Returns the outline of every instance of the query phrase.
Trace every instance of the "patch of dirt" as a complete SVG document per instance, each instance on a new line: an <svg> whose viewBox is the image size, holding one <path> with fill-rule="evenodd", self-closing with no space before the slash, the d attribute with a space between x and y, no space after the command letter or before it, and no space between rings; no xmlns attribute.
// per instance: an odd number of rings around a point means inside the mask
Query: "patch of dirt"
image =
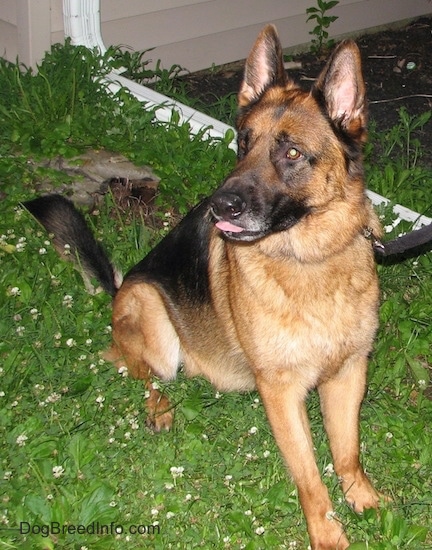
<svg viewBox="0 0 432 550"><path fill-rule="evenodd" d="M399 122L398 112L402 105L406 107L410 115L419 115L432 108L432 18L420 18L397 30L389 30L363 36L355 40L361 49L364 77L366 82L369 105L369 117L375 121L379 132L390 128ZM206 104L213 104L216 99L238 91L242 79L244 60L218 68L183 76L182 80L187 87L188 94ZM301 68L288 71L290 75L308 90L324 65L327 58L320 58L310 53L293 56L293 60L301 64ZM432 131L426 130L418 136L428 153L425 157L432 166Z"/></svg>

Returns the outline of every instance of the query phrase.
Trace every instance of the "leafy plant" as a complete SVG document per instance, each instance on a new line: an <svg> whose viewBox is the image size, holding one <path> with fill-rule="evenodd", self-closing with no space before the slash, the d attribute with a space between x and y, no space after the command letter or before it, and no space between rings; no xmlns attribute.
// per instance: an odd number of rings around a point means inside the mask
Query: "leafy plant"
<svg viewBox="0 0 432 550"><path fill-rule="evenodd" d="M187 71L178 64L173 65L170 69L164 69L160 60L157 60L153 66L149 67L152 61L148 56L152 49L137 51L133 51L126 47L114 46L108 49L107 55L114 69L120 70L123 76L141 84L146 85L150 83L156 84L160 93L167 93L175 87L176 78Z"/></svg>
<svg viewBox="0 0 432 550"><path fill-rule="evenodd" d="M314 36L311 46L312 51L317 54L322 54L332 47L334 43L333 39L329 39L329 34L327 30L333 22L337 20L339 16L328 15L328 12L333 8L339 4L339 0L331 0L327 1L323 0L317 0L317 5L307 8L306 13L308 17L306 21L315 21L315 26L309 34Z"/></svg>
<svg viewBox="0 0 432 550"><path fill-rule="evenodd" d="M426 164L421 164L422 150L421 144L416 135L420 131L430 122L432 113L428 111L418 116L411 116L404 107L399 112L399 122L387 131L378 133L372 124L370 131L370 136L366 151L366 161L365 166L368 185L371 189L388 198L405 206L428 216L432 216L432 203L429 189L432 181L432 169Z"/></svg>

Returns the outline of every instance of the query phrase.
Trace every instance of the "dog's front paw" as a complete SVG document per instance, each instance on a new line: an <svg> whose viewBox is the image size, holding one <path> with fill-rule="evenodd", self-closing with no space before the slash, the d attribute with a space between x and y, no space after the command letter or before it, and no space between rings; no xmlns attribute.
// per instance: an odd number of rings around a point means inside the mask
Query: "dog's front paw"
<svg viewBox="0 0 432 550"><path fill-rule="evenodd" d="M169 400L166 396L160 394L159 390L152 389L146 403L146 407L148 414L146 422L147 426L155 432L168 431L172 428L174 417L174 410Z"/></svg>
<svg viewBox="0 0 432 550"><path fill-rule="evenodd" d="M168 431L170 430L173 424L174 414L170 411L166 412L157 414L149 414L146 420L146 424L151 430L155 432Z"/></svg>
<svg viewBox="0 0 432 550"><path fill-rule="evenodd" d="M324 522L314 526L309 526L311 546L312 550L346 550L349 546L349 542L344 532L341 524L334 515L334 512L329 512Z"/></svg>

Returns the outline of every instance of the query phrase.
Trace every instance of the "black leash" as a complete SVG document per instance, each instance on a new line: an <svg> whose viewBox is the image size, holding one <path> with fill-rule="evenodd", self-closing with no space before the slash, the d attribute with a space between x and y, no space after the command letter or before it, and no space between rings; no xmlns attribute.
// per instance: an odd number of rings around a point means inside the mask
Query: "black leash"
<svg viewBox="0 0 432 550"><path fill-rule="evenodd" d="M385 258L391 256L400 256L428 244L432 247L432 223L419 229L413 231L395 239L385 242L383 242L374 235L373 231L369 228L365 228L363 232L365 237L370 240L374 251L377 258Z"/></svg>

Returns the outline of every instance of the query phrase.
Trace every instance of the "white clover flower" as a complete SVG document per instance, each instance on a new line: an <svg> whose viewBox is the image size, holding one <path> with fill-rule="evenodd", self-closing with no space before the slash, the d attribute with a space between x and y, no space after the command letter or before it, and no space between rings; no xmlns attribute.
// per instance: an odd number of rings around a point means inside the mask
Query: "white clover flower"
<svg viewBox="0 0 432 550"><path fill-rule="evenodd" d="M176 467L174 466L170 468L171 475L172 475L174 479L181 477L183 477L184 469L185 468L181 466L179 467Z"/></svg>
<svg viewBox="0 0 432 550"><path fill-rule="evenodd" d="M25 331L25 327L23 326L18 326L16 329L16 334L17 332L18 336L23 336L23 335Z"/></svg>
<svg viewBox="0 0 432 550"><path fill-rule="evenodd" d="M122 366L118 369L118 373L123 377L128 377L128 370L126 366Z"/></svg>
<svg viewBox="0 0 432 550"><path fill-rule="evenodd" d="M101 409L103 406L103 404L105 400L105 397L101 395L99 395L96 399L96 403L98 403Z"/></svg>
<svg viewBox="0 0 432 550"><path fill-rule="evenodd" d="M334 465L331 463L330 463L326 465L324 469L324 475L327 477L331 477L334 473Z"/></svg>
<svg viewBox="0 0 432 550"><path fill-rule="evenodd" d="M67 242L64 246L63 254L66 255L70 255L71 248L70 244L67 244Z"/></svg>
<svg viewBox="0 0 432 550"><path fill-rule="evenodd" d="M250 428L248 432L250 434L248 435L253 435L257 433L258 429L258 428L254 426Z"/></svg>
<svg viewBox="0 0 432 550"><path fill-rule="evenodd" d="M40 314L36 308L32 308L30 311L30 315L32 316L32 319L36 320L40 315Z"/></svg>
<svg viewBox="0 0 432 550"><path fill-rule="evenodd" d="M125 431L124 438L129 441L130 439L131 441L132 436L131 432L127 431L126 433Z"/></svg>
<svg viewBox="0 0 432 550"><path fill-rule="evenodd" d="M39 250L39 255L46 255L47 253L47 249L45 247L41 247Z"/></svg>
<svg viewBox="0 0 432 550"><path fill-rule="evenodd" d="M260 536L264 534L265 530L265 528L261 526L255 529L255 533Z"/></svg>
<svg viewBox="0 0 432 550"><path fill-rule="evenodd" d="M159 510L156 508L152 508L151 511L151 515L154 517L158 515L159 514Z"/></svg>
<svg viewBox="0 0 432 550"><path fill-rule="evenodd" d="M76 341L72 338L70 338L66 340L66 345L69 347L74 347L76 345Z"/></svg>
<svg viewBox="0 0 432 550"><path fill-rule="evenodd" d="M46 497L46 499L50 501L54 499L54 496L52 494L48 494Z"/></svg>
<svg viewBox="0 0 432 550"><path fill-rule="evenodd" d="M16 444L21 447L25 446L28 439L28 437L24 434L20 434L16 439Z"/></svg>
<svg viewBox="0 0 432 550"><path fill-rule="evenodd" d="M88 338L85 343L88 345L92 344L92 339L90 338Z"/></svg>
<svg viewBox="0 0 432 550"><path fill-rule="evenodd" d="M58 478L59 478L63 475L65 471L63 467L61 466L54 466L52 469L53 477Z"/></svg>
<svg viewBox="0 0 432 550"><path fill-rule="evenodd" d="M19 287L13 287L9 289L9 295L12 296L17 296L21 295L21 289L20 291Z"/></svg>
<svg viewBox="0 0 432 550"><path fill-rule="evenodd" d="M166 519L170 519L174 517L175 516L174 512L169 511L168 513L167 511L166 518Z"/></svg>
<svg viewBox="0 0 432 550"><path fill-rule="evenodd" d="M114 501L111 501L109 504L110 507L116 507L117 505L118 504Z"/></svg>
<svg viewBox="0 0 432 550"><path fill-rule="evenodd" d="M51 393L46 399L46 402L50 403L54 403L60 400L61 399L61 395L56 392Z"/></svg>
<svg viewBox="0 0 432 550"><path fill-rule="evenodd" d="M264 458L268 458L270 455L271 454L269 450L265 450L267 451L264 451L263 456Z"/></svg>
<svg viewBox="0 0 432 550"><path fill-rule="evenodd" d="M62 338L62 334L58 332L59 333L55 333L54 335L54 339L56 340L60 340Z"/></svg>
<svg viewBox="0 0 432 550"><path fill-rule="evenodd" d="M71 308L73 304L73 296L67 294L63 297L63 301L62 304L64 307Z"/></svg>
<svg viewBox="0 0 432 550"><path fill-rule="evenodd" d="M5 396L5 392L4 391L0 391L0 397L4 397Z"/></svg>
<svg viewBox="0 0 432 550"><path fill-rule="evenodd" d="M12 471L5 471L4 474L3 479L8 481L9 480L13 477Z"/></svg>
<svg viewBox="0 0 432 550"><path fill-rule="evenodd" d="M252 512L251 510L247 510L243 513L247 516L252 516Z"/></svg>

